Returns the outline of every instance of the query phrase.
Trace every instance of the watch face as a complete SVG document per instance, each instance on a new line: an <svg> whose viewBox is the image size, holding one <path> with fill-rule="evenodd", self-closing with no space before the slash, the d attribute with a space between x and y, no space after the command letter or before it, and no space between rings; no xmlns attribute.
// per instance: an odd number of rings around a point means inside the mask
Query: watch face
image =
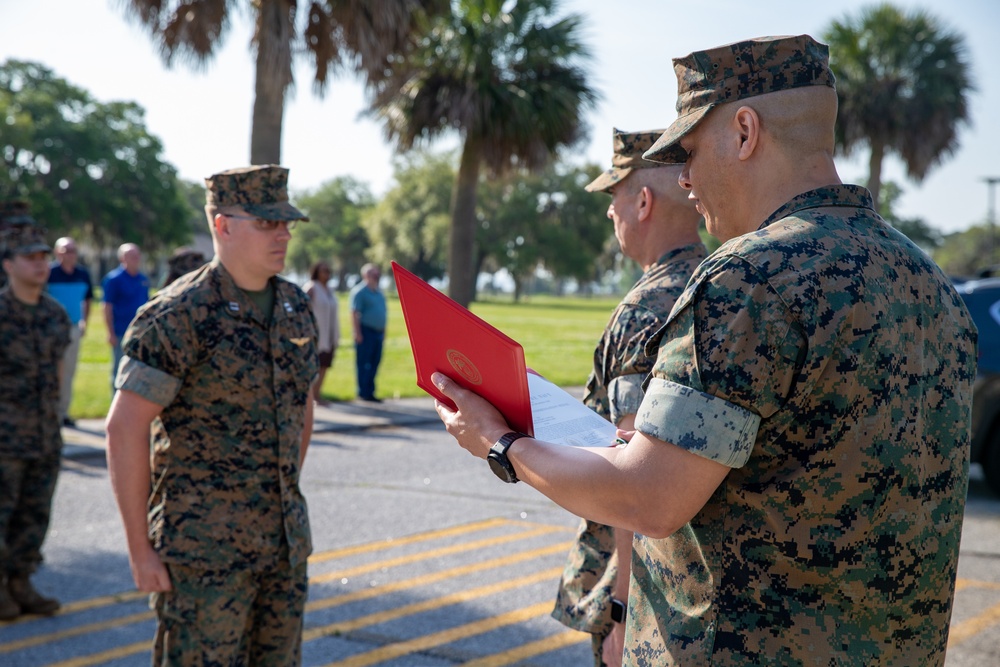
<svg viewBox="0 0 1000 667"><path fill-rule="evenodd" d="M487 459L489 466L496 476L508 483L514 481L512 473L492 452Z"/></svg>
<svg viewBox="0 0 1000 667"><path fill-rule="evenodd" d="M613 621L617 623L624 623L627 609L624 603L616 599L611 600L610 614Z"/></svg>

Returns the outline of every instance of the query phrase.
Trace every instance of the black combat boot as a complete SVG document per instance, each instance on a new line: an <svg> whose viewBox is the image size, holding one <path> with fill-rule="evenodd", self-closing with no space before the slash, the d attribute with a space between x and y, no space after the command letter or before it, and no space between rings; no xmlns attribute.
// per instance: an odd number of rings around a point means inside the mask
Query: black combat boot
<svg viewBox="0 0 1000 667"><path fill-rule="evenodd" d="M19 606L22 613L27 613L43 615L51 615L61 607L57 599L43 597L32 585L28 575L10 575L8 581L8 588L10 595Z"/></svg>
<svg viewBox="0 0 1000 667"><path fill-rule="evenodd" d="M0 621L6 621L16 619L21 613L21 607L12 597L8 589L7 576L0 576Z"/></svg>

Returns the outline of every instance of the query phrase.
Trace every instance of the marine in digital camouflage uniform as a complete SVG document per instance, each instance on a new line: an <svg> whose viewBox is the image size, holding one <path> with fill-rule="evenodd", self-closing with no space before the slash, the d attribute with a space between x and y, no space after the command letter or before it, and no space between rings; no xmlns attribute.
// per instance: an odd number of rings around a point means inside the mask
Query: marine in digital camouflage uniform
<svg viewBox="0 0 1000 667"><path fill-rule="evenodd" d="M5 247L3 238L5 233L18 227L37 224L30 214L30 205L27 201L11 199L0 201L0 255L1 257ZM0 266L0 289L7 286L7 277L5 272Z"/></svg>
<svg viewBox="0 0 1000 667"><path fill-rule="evenodd" d="M636 422L639 431L732 469L687 527L664 539L636 538L626 661L641 665L744 665L750 663L810 665L939 665L944 663L967 483L972 386L976 362L976 331L960 298L931 259L877 216L867 189L839 183L831 159L803 155L801 183L813 186L792 197L748 233L733 237L700 266L650 350L659 356ZM699 53L674 61L679 80L678 119L645 157L672 159L678 146L692 151L682 178L716 227L725 229L727 213L712 191L718 165L711 147L741 131L749 138L754 117L737 109L742 103L758 111L763 127L789 104L824 104L824 142L832 159L832 127L836 106L826 47L806 37L748 41ZM735 200L758 197L750 180L730 193ZM773 150L780 139L758 133L755 140ZM738 181L739 168L729 164L723 177ZM783 97L752 99L771 92Z"/></svg>
<svg viewBox="0 0 1000 667"><path fill-rule="evenodd" d="M133 575L140 590L152 592L158 623L153 660L156 665L222 664L293 665L301 663L301 631L307 590L306 561L311 545L306 503L299 487L300 473L312 427L311 385L317 374L316 332L307 297L292 283L276 275L283 266L292 222L308 219L287 201L287 168L260 166L222 172L206 179L207 207L217 257L210 263L180 278L140 309L123 342L125 357L115 384L119 389L108 420L109 467L126 529ZM152 423L152 470L146 444Z"/></svg>
<svg viewBox="0 0 1000 667"><path fill-rule="evenodd" d="M608 211L624 254L639 263L645 272L617 306L594 352L594 367L587 382L583 403L613 423L629 427L643 397L641 384L652 369L654 358L645 355L645 344L664 323L677 297L707 252L698 235L700 216L676 181L681 167L667 167L641 158L664 131L625 132L614 129L612 167L585 187L590 192L604 192L614 197ZM623 566L624 579L620 580L615 532L610 526L583 520L567 561L552 615L569 627L592 634L596 666L603 666L602 645L615 626L611 614L611 598L627 601L628 561ZM625 559L631 557L630 534L618 536Z"/></svg>
<svg viewBox="0 0 1000 667"><path fill-rule="evenodd" d="M0 242L3 246L3 265L9 276L9 284L0 291L0 458L0 620L9 620L23 613L51 614L59 608L58 600L44 597L33 588L30 577L42 560L41 549L49 525L52 500L60 467L62 444L59 415L59 365L70 340L70 321L63 307L43 291L48 278L48 262L51 251L40 228L35 225L24 202L7 202L0 209Z"/></svg>
<svg viewBox="0 0 1000 667"><path fill-rule="evenodd" d="M649 666L836 665L893 667L940 666L945 661L968 476L972 391L978 332L950 282L926 255L879 217L865 188L841 184L833 159L836 95L826 47L804 36L750 40L692 54L673 63L678 76L678 117L644 158L669 161L687 157L679 182L690 190L710 232L725 242L697 270L659 333L646 348L658 357L636 419L637 432L625 448L560 448L523 436L504 451L514 475L576 514L636 532L623 664ZM437 374L432 378L459 409L435 408L462 447L484 458L509 427L485 401Z"/></svg>

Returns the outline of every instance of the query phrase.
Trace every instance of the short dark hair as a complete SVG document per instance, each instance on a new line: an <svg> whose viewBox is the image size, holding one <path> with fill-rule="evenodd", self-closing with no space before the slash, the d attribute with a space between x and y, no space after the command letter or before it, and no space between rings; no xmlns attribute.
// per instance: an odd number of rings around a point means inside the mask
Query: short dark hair
<svg viewBox="0 0 1000 667"><path fill-rule="evenodd" d="M322 261L318 261L311 266L310 273L310 279L315 281L320 276L318 276L320 268L325 266L329 268L328 262Z"/></svg>

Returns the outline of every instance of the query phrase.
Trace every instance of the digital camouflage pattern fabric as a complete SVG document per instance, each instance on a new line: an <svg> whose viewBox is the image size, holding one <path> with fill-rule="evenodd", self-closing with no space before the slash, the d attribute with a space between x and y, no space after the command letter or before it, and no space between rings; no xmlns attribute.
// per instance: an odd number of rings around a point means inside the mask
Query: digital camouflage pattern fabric
<svg viewBox="0 0 1000 667"><path fill-rule="evenodd" d="M58 365L70 340L70 322L65 310L51 297L42 292L38 305L30 307L20 302L9 289L0 291L0 405L0 457L34 458L60 453L62 446L58 410L59 388Z"/></svg>
<svg viewBox="0 0 1000 667"><path fill-rule="evenodd" d="M259 665L263 667L282 667L301 664L301 641L305 603L307 595L307 565L303 563L293 568L284 562L274 568L261 572L246 568L225 568L205 570L172 564L171 569L172 592L152 595L151 606L162 620L158 625L153 650L153 665L207 665L230 664L219 657L239 655L239 665ZM254 648L247 647L246 630L252 621L255 627ZM268 600L258 615L249 620L257 598Z"/></svg>
<svg viewBox="0 0 1000 667"><path fill-rule="evenodd" d="M306 220L310 219L289 203L287 191L288 169L274 165L260 165L223 171L205 179L206 189L206 205L219 208L237 207L257 217L268 220Z"/></svg>
<svg viewBox="0 0 1000 667"><path fill-rule="evenodd" d="M663 540L636 535L628 614L625 665L726 667L746 664L932 666L944 663L968 477L972 384L976 368L976 330L959 296L932 260L877 215L866 189L839 184L801 194L776 211L757 231L728 241L702 263L647 351L659 354L637 418L637 430L716 460L729 460L732 470L702 510L683 529ZM700 437L703 423L718 416L718 404L732 408L729 439Z"/></svg>
<svg viewBox="0 0 1000 667"><path fill-rule="evenodd" d="M38 305L30 308L16 299L10 289L1 289L0 295L0 439L0 575L31 574L42 560L41 549L49 524L52 497L60 467L62 444L58 413L59 385L58 364L70 340L70 323L65 311L54 299L43 293Z"/></svg>
<svg viewBox="0 0 1000 667"><path fill-rule="evenodd" d="M642 156L657 140L665 130L650 130L639 132L626 132L614 128L613 133L613 149L612 168L604 172L584 188L590 192L605 192L610 194L610 188L623 180L636 169L659 167L660 163L644 160Z"/></svg>
<svg viewBox="0 0 1000 667"><path fill-rule="evenodd" d="M149 505L150 540L163 561L209 570L232 565L251 565L258 570L274 567L284 557L294 566L304 563L311 549L306 503L299 488L300 443L310 386L317 374L316 332L307 298L296 285L278 277L272 279L276 301L270 318L261 313L217 260L181 278L139 310L123 341L124 360L115 385L165 407L153 426L153 487Z"/></svg>
<svg viewBox="0 0 1000 667"><path fill-rule="evenodd" d="M7 253L16 254L29 254L37 252L51 252L51 248L45 240L45 233L43 229L33 224L27 223L8 226L0 230L0 242Z"/></svg>
<svg viewBox="0 0 1000 667"><path fill-rule="evenodd" d="M642 399L642 383L652 369L655 358L645 355L646 342L661 328L675 301L698 265L706 257L706 248L700 243L669 251L644 273L616 308L595 350L594 367L587 381L584 403L603 417L617 424L625 416L637 412ZM609 606L617 570L613 528L583 519L575 543L569 554L557 595L553 617L569 627L605 637L612 627Z"/></svg>
<svg viewBox="0 0 1000 667"><path fill-rule="evenodd" d="M791 37L765 37L743 41L691 54L672 60L679 85L676 106L678 118L643 156L646 160L669 163L685 163L687 153L676 143L689 132L716 106L763 94L816 85L834 87L835 78L828 65L829 55L827 46L817 42L807 35Z"/></svg>

